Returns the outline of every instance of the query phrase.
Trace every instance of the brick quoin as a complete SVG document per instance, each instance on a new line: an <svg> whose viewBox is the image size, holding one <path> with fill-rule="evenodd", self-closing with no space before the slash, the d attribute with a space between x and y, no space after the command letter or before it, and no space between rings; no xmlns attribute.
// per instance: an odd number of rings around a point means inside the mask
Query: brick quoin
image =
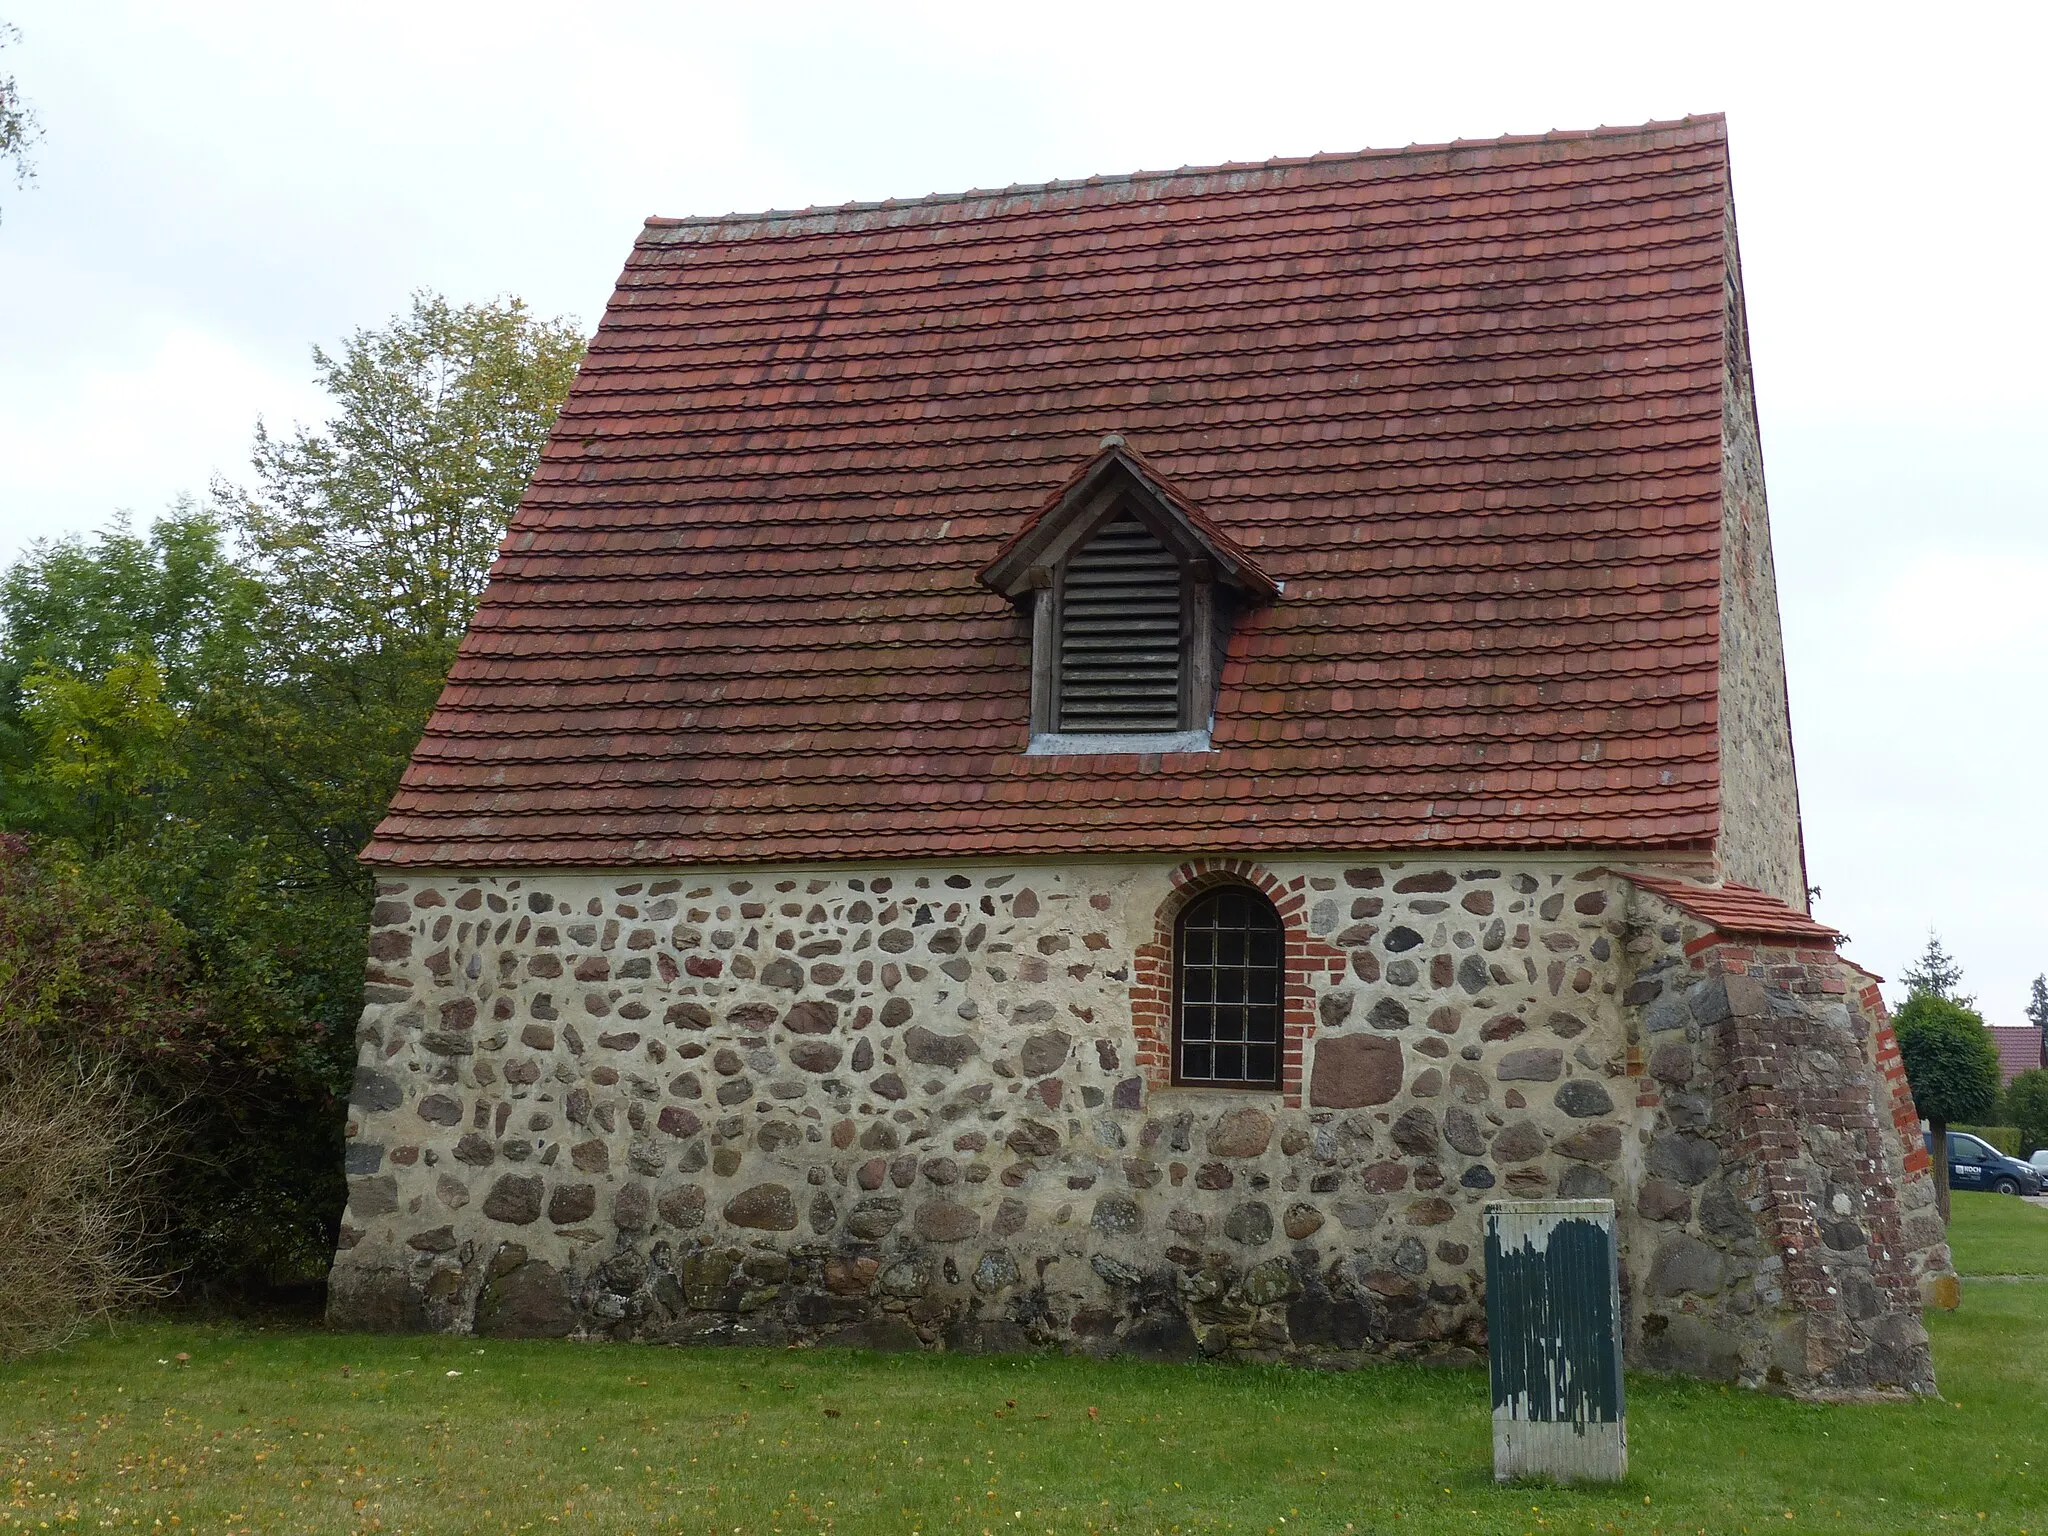
<svg viewBox="0 0 2048 1536"><path fill-rule="evenodd" d="M1156 912L1153 940L1136 947L1130 992L1133 1028L1137 1043L1137 1061L1149 1086L1157 1089L1172 1086L1172 1047L1173 935L1177 915L1196 897L1221 885L1243 885L1257 891L1272 903L1283 924L1283 1000L1281 1051L1281 1094L1284 1107L1301 1108L1306 1043L1315 1036L1317 983L1341 980L1349 960L1346 954L1309 934L1302 921L1304 880L1283 883L1253 860L1199 858L1182 863L1171 873L1172 891Z"/></svg>

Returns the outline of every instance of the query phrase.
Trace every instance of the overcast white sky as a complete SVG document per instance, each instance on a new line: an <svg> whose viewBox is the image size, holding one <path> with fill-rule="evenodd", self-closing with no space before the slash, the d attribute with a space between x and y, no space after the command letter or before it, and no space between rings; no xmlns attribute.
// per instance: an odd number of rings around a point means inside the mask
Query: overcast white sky
<svg viewBox="0 0 2048 1536"><path fill-rule="evenodd" d="M2048 160L2040 149L2048 7L1379 4L688 5L457 3L124 4L101 0L0 0L25 39L0 55L48 129L34 189L0 188L0 560L36 537L99 528L120 507L142 519L244 464L254 420L318 419L307 349L391 316L422 285L467 301L510 292L593 325L642 217L840 202L1137 169L1729 112L1811 871L1822 917L1853 935L1852 956L1893 978L1938 927L1993 1022L2019 1022L2029 979L2048 967L2048 304Z"/></svg>

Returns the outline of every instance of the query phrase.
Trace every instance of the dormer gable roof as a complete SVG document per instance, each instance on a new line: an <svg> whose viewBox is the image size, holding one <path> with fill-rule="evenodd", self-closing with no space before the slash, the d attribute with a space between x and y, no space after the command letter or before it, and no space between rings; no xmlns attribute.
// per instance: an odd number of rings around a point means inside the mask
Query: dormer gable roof
<svg viewBox="0 0 2048 1536"><path fill-rule="evenodd" d="M1277 583L1187 496L1118 434L1104 437L1098 452L1053 493L978 575L982 585L1013 599L1031 589L1034 571L1057 563L1119 501L1130 507L1182 561L1205 560L1215 580L1241 590L1252 601L1264 601L1278 594Z"/></svg>

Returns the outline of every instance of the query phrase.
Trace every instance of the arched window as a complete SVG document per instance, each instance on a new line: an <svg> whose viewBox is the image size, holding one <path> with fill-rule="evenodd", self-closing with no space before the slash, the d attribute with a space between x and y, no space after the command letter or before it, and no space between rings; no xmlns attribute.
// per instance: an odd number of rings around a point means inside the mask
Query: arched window
<svg viewBox="0 0 2048 1536"><path fill-rule="evenodd" d="M1279 1088L1281 1075L1284 933L1277 911L1261 894L1245 886L1227 885L1200 895L1183 909L1176 920L1174 962L1174 1081L1199 1086Z"/></svg>

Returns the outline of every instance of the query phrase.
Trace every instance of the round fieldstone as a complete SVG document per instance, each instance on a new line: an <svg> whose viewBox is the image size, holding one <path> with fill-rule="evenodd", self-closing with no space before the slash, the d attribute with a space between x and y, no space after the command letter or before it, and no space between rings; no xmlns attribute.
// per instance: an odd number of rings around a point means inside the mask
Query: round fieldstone
<svg viewBox="0 0 2048 1536"><path fill-rule="evenodd" d="M538 1220L542 1211L544 1183L540 1176L508 1174L498 1177L487 1195L482 1208L485 1215L493 1220L518 1225L530 1224Z"/></svg>
<svg viewBox="0 0 2048 1536"><path fill-rule="evenodd" d="M360 1066L356 1070L350 1102L354 1107L367 1111L389 1111L399 1108L403 1101L403 1089L395 1077Z"/></svg>
<svg viewBox="0 0 2048 1536"><path fill-rule="evenodd" d="M444 1094L435 1093L425 1096L416 1107L418 1117L431 1124L443 1126L453 1126L459 1124L464 1116L459 1100Z"/></svg>
<svg viewBox="0 0 2048 1536"><path fill-rule="evenodd" d="M1338 1109L1364 1107L1389 1102L1399 1093L1404 1075L1401 1046L1397 1040L1382 1036L1352 1035L1325 1037L1316 1042L1310 1084L1311 1106Z"/></svg>
<svg viewBox="0 0 2048 1536"><path fill-rule="evenodd" d="M1453 1105L1445 1111L1442 1128L1444 1138L1455 1150L1468 1156L1479 1156L1485 1151L1485 1144L1479 1119L1461 1105Z"/></svg>
<svg viewBox="0 0 2048 1536"><path fill-rule="evenodd" d="M1136 1232L1143 1227L1142 1209L1134 1199L1120 1194L1107 1194L1098 1199L1091 1217L1091 1225L1097 1230L1109 1235L1118 1236Z"/></svg>
<svg viewBox="0 0 2048 1536"><path fill-rule="evenodd" d="M1503 1081L1555 1081L1561 1074L1563 1066L1563 1051L1553 1048L1534 1047L1510 1051L1501 1058L1496 1068L1496 1076Z"/></svg>
<svg viewBox="0 0 2048 1536"><path fill-rule="evenodd" d="M927 1202L919 1206L913 1216L913 1230L921 1240L936 1243L953 1243L971 1239L979 1234L980 1222L978 1214L968 1206L956 1202L940 1200Z"/></svg>
<svg viewBox="0 0 2048 1536"><path fill-rule="evenodd" d="M1419 1106L1406 1111L1393 1122L1391 1133L1395 1144L1404 1150L1419 1155L1430 1155L1438 1149L1439 1136L1436 1118L1430 1110Z"/></svg>
<svg viewBox="0 0 2048 1536"><path fill-rule="evenodd" d="M685 1184L665 1190L656 1201L657 1213L663 1223L681 1230L692 1230L702 1225L707 1205L706 1192L699 1186Z"/></svg>
<svg viewBox="0 0 2048 1536"><path fill-rule="evenodd" d="M1410 1203L1406 1211L1406 1218L1409 1224L1417 1226L1431 1226L1450 1221L1455 1216L1455 1210L1448 1201L1438 1197L1430 1197Z"/></svg>
<svg viewBox="0 0 2048 1536"><path fill-rule="evenodd" d="M1283 1214L1282 1226L1287 1238L1293 1241L1301 1241L1313 1235L1325 1224L1324 1215L1314 1206L1304 1202L1297 1202L1288 1206Z"/></svg>
<svg viewBox="0 0 2048 1536"><path fill-rule="evenodd" d="M1490 1087L1484 1076L1471 1066L1461 1063L1451 1067L1449 1075L1449 1086L1453 1095L1465 1103L1472 1104L1484 1103L1492 1097Z"/></svg>
<svg viewBox="0 0 2048 1536"><path fill-rule="evenodd" d="M900 1199L883 1195L859 1200L846 1220L846 1231L852 1237L866 1241L875 1241L885 1236L899 1224L902 1218L903 1206Z"/></svg>
<svg viewBox="0 0 2048 1536"><path fill-rule="evenodd" d="M1685 1186L1666 1178L1651 1178L1643 1181L1637 1193L1637 1212L1646 1219L1657 1221L1673 1220L1688 1221L1692 1213L1692 1198Z"/></svg>
<svg viewBox="0 0 2048 1536"><path fill-rule="evenodd" d="M1563 1156L1585 1163L1611 1163L1621 1155L1621 1129L1611 1123L1584 1127L1558 1143L1555 1149Z"/></svg>
<svg viewBox="0 0 2048 1536"><path fill-rule="evenodd" d="M1246 1303L1253 1306L1268 1306L1292 1299L1301 1292L1301 1286L1289 1259L1276 1257L1260 1263L1247 1272L1239 1288L1239 1294Z"/></svg>
<svg viewBox="0 0 2048 1536"><path fill-rule="evenodd" d="M1581 1163L1565 1169L1559 1180L1558 1193L1562 1199L1611 1199L1614 1191L1612 1180L1597 1168Z"/></svg>
<svg viewBox="0 0 2048 1536"><path fill-rule="evenodd" d="M1246 1202L1237 1206L1225 1217L1224 1235L1233 1241L1249 1246L1263 1245L1271 1240L1274 1228L1273 1216L1269 1207L1259 1202Z"/></svg>
<svg viewBox="0 0 2048 1536"><path fill-rule="evenodd" d="M1554 1102L1561 1111L1575 1118L1589 1118L1612 1113L1615 1107L1611 1096L1602 1084L1587 1078L1577 1078L1565 1082L1556 1092Z"/></svg>
<svg viewBox="0 0 2048 1536"><path fill-rule="evenodd" d="M1653 1078L1674 1085L1684 1085L1693 1074L1694 1060L1692 1049L1683 1041L1660 1044L1651 1053L1648 1064L1648 1071Z"/></svg>
<svg viewBox="0 0 2048 1536"><path fill-rule="evenodd" d="M1719 1164L1719 1150L1710 1140L1688 1133L1675 1133L1657 1137L1650 1143L1644 1165L1652 1175L1690 1186L1703 1182Z"/></svg>
<svg viewBox="0 0 2048 1536"><path fill-rule="evenodd" d="M903 1033L903 1049L910 1060L916 1063L952 1069L957 1068L978 1053L979 1046L973 1037L965 1034L945 1035L930 1030L920 1025L913 1025Z"/></svg>
<svg viewBox="0 0 2048 1536"><path fill-rule="evenodd" d="M678 1105L669 1105L662 1108L657 1118L657 1126L663 1132L675 1138L686 1138L696 1135L702 1128L701 1118L688 1108Z"/></svg>
<svg viewBox="0 0 2048 1536"><path fill-rule="evenodd" d="M1056 1030L1028 1036L1021 1050L1021 1066L1026 1077L1039 1077L1058 1071L1067 1061L1072 1045L1071 1037L1061 1031Z"/></svg>
<svg viewBox="0 0 2048 1536"><path fill-rule="evenodd" d="M1090 1268L1109 1285L1129 1288L1141 1285L1143 1278L1142 1273L1130 1265L1110 1255L1098 1254L1091 1257Z"/></svg>
<svg viewBox="0 0 2048 1536"><path fill-rule="evenodd" d="M836 1205L829 1195L821 1190L814 1194L807 1212L807 1221L810 1228L815 1234L822 1235L829 1233L837 1224L838 1215Z"/></svg>
<svg viewBox="0 0 2048 1536"><path fill-rule="evenodd" d="M1381 1193L1389 1193L1406 1187L1409 1177L1409 1168L1403 1163L1392 1161L1382 1161L1367 1166L1361 1170L1359 1175L1360 1183L1366 1190Z"/></svg>
<svg viewBox="0 0 2048 1536"><path fill-rule="evenodd" d="M1723 1262L1719 1251L1683 1233L1673 1235L1660 1244L1652 1260L1648 1283L1649 1294L1660 1296L1674 1296L1687 1293L1710 1294L1720 1289L1723 1282Z"/></svg>
<svg viewBox="0 0 2048 1536"><path fill-rule="evenodd" d="M1021 1277L1014 1259L1006 1249L996 1249L984 1253L973 1274L972 1285L982 1295L990 1295L1017 1284Z"/></svg>
<svg viewBox="0 0 2048 1536"><path fill-rule="evenodd" d="M790 1062L799 1069L818 1074L822 1074L836 1069L842 1060L843 1052L840 1046L829 1041L817 1039L805 1039L792 1046L789 1053Z"/></svg>
<svg viewBox="0 0 2048 1536"><path fill-rule="evenodd" d="M643 1232L651 1228L654 1202L651 1193L646 1185L635 1182L621 1186L613 1198L613 1223L618 1230L628 1233Z"/></svg>
<svg viewBox="0 0 2048 1536"><path fill-rule="evenodd" d="M775 1183L762 1183L743 1190L727 1201L723 1213L727 1222L738 1227L771 1231L789 1231L797 1227L798 1217L794 1196L786 1186Z"/></svg>
<svg viewBox="0 0 2048 1536"><path fill-rule="evenodd" d="M1052 1126L1026 1119L1008 1134L1004 1142L1012 1152L1020 1156L1049 1156L1058 1151L1061 1141L1059 1133Z"/></svg>
<svg viewBox="0 0 2048 1536"><path fill-rule="evenodd" d="M558 1186L549 1197L547 1213L550 1222L557 1225L572 1224L590 1219L596 1208L596 1188L589 1184Z"/></svg>
<svg viewBox="0 0 2048 1536"><path fill-rule="evenodd" d="M1409 1027L1412 1021L1407 1008L1394 998L1384 997L1377 1001L1367 1013L1367 1021L1375 1028L1391 1032L1403 1030Z"/></svg>
<svg viewBox="0 0 2048 1536"><path fill-rule="evenodd" d="M1332 1209L1340 1225L1348 1231L1366 1231L1375 1228L1386 1218L1390 1203L1383 1199L1371 1198L1357 1201L1338 1201Z"/></svg>
<svg viewBox="0 0 2048 1536"><path fill-rule="evenodd" d="M801 1035L821 1035L829 1033L837 1027L839 1018L838 1004L822 1000L811 1000L793 1004L782 1018L782 1027L791 1033Z"/></svg>
<svg viewBox="0 0 2048 1536"><path fill-rule="evenodd" d="M1209 1131L1206 1150L1214 1157L1251 1158L1263 1155L1270 1142L1274 1126L1271 1116L1256 1107L1247 1106L1231 1110L1220 1117Z"/></svg>
<svg viewBox="0 0 2048 1536"><path fill-rule="evenodd" d="M1492 1154L1497 1160L1504 1162L1526 1162L1542 1155L1548 1150L1548 1143L1539 1126L1533 1122L1525 1120L1516 1122L1504 1128L1494 1137L1491 1148Z"/></svg>

